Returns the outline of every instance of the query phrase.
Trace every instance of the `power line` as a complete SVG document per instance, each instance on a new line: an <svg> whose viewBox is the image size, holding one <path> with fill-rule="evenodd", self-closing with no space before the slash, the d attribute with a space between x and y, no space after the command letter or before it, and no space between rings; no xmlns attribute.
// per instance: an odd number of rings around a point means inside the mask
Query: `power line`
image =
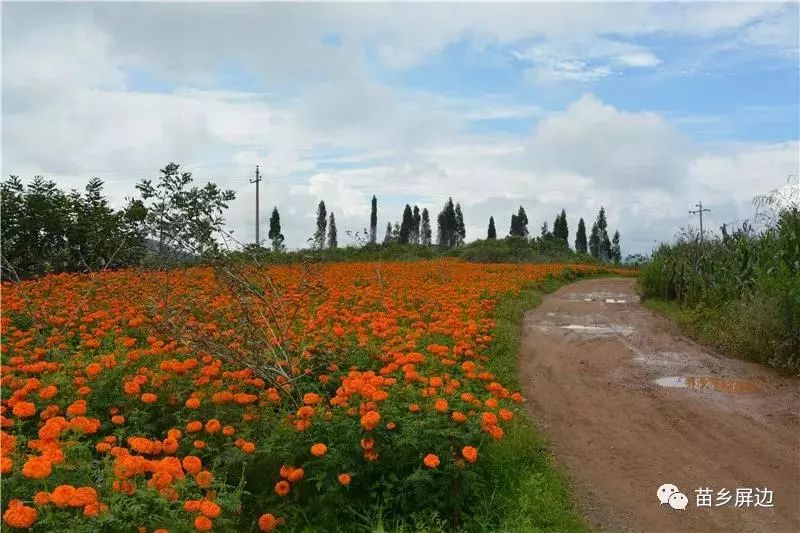
<svg viewBox="0 0 800 533"><path fill-rule="evenodd" d="M701 245L703 242L703 213L712 211L708 208L704 208L701 201L696 204L697 210L690 210L689 213L692 214L699 214L700 226L700 239Z"/></svg>

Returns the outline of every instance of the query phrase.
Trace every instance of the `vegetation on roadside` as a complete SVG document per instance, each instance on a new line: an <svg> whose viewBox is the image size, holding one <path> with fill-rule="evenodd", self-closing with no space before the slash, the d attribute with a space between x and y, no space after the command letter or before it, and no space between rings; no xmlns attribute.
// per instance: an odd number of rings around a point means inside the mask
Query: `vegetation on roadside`
<svg viewBox="0 0 800 533"><path fill-rule="evenodd" d="M723 226L721 235L704 235L704 240L695 232L685 232L672 244L662 244L641 270L640 285L644 297L663 301L652 301L648 304L671 315L690 334L727 354L761 362L800 376L800 212L796 205L783 203L768 220L765 230L757 232L747 224L730 233Z"/></svg>

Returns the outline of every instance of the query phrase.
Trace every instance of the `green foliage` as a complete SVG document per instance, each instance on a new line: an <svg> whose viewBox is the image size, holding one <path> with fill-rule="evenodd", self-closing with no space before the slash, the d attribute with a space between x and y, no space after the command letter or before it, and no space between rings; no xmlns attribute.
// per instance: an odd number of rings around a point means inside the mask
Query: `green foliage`
<svg viewBox="0 0 800 533"><path fill-rule="evenodd" d="M159 256L167 258L178 258L182 253L207 258L220 250L216 238L224 224L223 214L236 194L231 190L221 190L215 183L208 183L202 187L192 186L193 180L191 172L181 172L178 163L169 163L161 172L156 185L150 180L142 180L136 187L141 197L141 204L147 209L144 224L145 229L149 237L155 240Z"/></svg>
<svg viewBox="0 0 800 533"><path fill-rule="evenodd" d="M758 234L746 225L732 233L725 232L721 238L706 239L702 244L694 233L682 234L674 245L663 244L655 251L651 260L641 269L640 286L645 297L674 301L681 306L679 313L670 313L681 323L691 326L690 331L729 354L756 360L796 373L800 373L800 213L796 208L782 212L774 226Z"/></svg>
<svg viewBox="0 0 800 533"><path fill-rule="evenodd" d="M580 218L577 232L575 242L575 251L580 254L587 254L588 250L587 245L587 241L585 225L583 218Z"/></svg>
<svg viewBox="0 0 800 533"><path fill-rule="evenodd" d="M281 231L280 215L277 207L274 207L270 219L268 237L270 239L273 251L278 252L282 251L284 248L284 237Z"/></svg>
<svg viewBox="0 0 800 533"><path fill-rule="evenodd" d="M493 216L490 216L488 228L487 233L487 240L496 240L497 236L494 219Z"/></svg>
<svg viewBox="0 0 800 533"><path fill-rule="evenodd" d="M114 211L103 194L103 182L97 178L90 179L83 194L73 190L67 195L52 181L36 176L27 189L17 176L12 176L0 185L2 192L2 213L3 277L12 279L17 276L24 278L52 273L94 270L106 267L118 267L139 263L145 251L142 224L145 214L140 205L132 201L124 210Z"/></svg>

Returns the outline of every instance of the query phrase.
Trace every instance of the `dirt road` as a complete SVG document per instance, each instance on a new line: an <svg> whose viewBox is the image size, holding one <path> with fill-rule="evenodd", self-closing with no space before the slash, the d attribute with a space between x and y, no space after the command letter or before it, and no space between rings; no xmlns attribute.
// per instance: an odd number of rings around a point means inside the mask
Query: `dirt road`
<svg viewBox="0 0 800 533"><path fill-rule="evenodd" d="M670 321L647 310L639 302L632 279L585 280L561 288L524 317L518 365L527 408L550 443L557 462L567 474L578 503L593 529L604 531L755 531L800 532L800 385L797 380L785 379L758 365L719 356L684 338ZM675 484L688 498L688 508L679 511L658 502L657 489L664 483ZM753 503L746 507L747 493L741 493L742 505L735 507L737 489L771 489L774 507L753 507L757 496L766 504L766 492L753 493ZM712 488L711 507L698 507L698 489ZM726 488L732 497L727 504L717 494Z"/></svg>

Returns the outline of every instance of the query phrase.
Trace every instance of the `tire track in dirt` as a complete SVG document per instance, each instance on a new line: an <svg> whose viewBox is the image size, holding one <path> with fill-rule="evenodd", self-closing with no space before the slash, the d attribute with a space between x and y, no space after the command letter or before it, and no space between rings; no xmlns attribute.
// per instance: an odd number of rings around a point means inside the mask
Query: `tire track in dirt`
<svg viewBox="0 0 800 533"><path fill-rule="evenodd" d="M555 458L567 475L577 501L592 528L604 531L800 531L800 381L779 376L760 365L719 356L683 337L671 322L641 306L632 279L600 279L581 281L561 288L524 316L520 342L519 373L527 410L550 441ZM734 507L735 492L737 488L772 489L774 507ZM661 484L674 483L690 500L684 512L658 503L656 491ZM719 507L698 507L695 490L706 487L731 490L734 499Z"/></svg>

